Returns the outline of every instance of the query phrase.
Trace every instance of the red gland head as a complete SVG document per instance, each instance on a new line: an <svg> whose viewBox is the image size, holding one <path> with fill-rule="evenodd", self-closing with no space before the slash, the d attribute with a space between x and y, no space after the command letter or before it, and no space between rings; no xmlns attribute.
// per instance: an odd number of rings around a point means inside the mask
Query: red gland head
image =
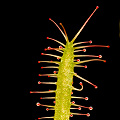
<svg viewBox="0 0 120 120"><path fill-rule="evenodd" d="M54 74L56 74L56 71L53 71Z"/></svg>
<svg viewBox="0 0 120 120"><path fill-rule="evenodd" d="M51 20L51 18L48 19Z"/></svg>
<svg viewBox="0 0 120 120"><path fill-rule="evenodd" d="M84 68L87 68L87 65L85 65Z"/></svg>
<svg viewBox="0 0 120 120"><path fill-rule="evenodd" d="M81 110L81 107L79 107L78 110Z"/></svg>
<svg viewBox="0 0 120 120"><path fill-rule="evenodd" d="M46 37L46 39L49 39L49 37Z"/></svg>
<svg viewBox="0 0 120 120"><path fill-rule="evenodd" d="M107 47L108 48L110 48L109 44Z"/></svg>
<svg viewBox="0 0 120 120"><path fill-rule="evenodd" d="M99 87L95 85L96 86L94 86L96 90L97 88Z"/></svg>
<svg viewBox="0 0 120 120"><path fill-rule="evenodd" d="M37 101L36 106L40 106L40 103L38 102Z"/></svg>
<svg viewBox="0 0 120 120"><path fill-rule="evenodd" d="M71 117L73 117L72 113L70 116Z"/></svg>
<svg viewBox="0 0 120 120"><path fill-rule="evenodd" d="M40 61L37 62L40 63Z"/></svg>
<svg viewBox="0 0 120 120"><path fill-rule="evenodd" d="M75 101L72 101L72 104L75 104Z"/></svg>
<svg viewBox="0 0 120 120"><path fill-rule="evenodd" d="M92 40L90 40L89 43L92 43Z"/></svg>
<svg viewBox="0 0 120 120"><path fill-rule="evenodd" d="M38 84L41 84L40 80L39 82L38 80Z"/></svg>
<svg viewBox="0 0 120 120"><path fill-rule="evenodd" d="M106 60L102 61L106 63Z"/></svg>
<svg viewBox="0 0 120 120"><path fill-rule="evenodd" d="M44 50L45 51L47 51L46 47Z"/></svg>
<svg viewBox="0 0 120 120"><path fill-rule="evenodd" d="M44 53L41 53L42 56Z"/></svg>
<svg viewBox="0 0 120 120"><path fill-rule="evenodd" d="M77 62L80 62L80 59L77 59Z"/></svg>
<svg viewBox="0 0 120 120"><path fill-rule="evenodd" d="M38 74L38 76L41 76L41 74Z"/></svg>
<svg viewBox="0 0 120 120"><path fill-rule="evenodd" d="M82 82L79 83L82 87L83 83Z"/></svg>
<svg viewBox="0 0 120 120"><path fill-rule="evenodd" d="M100 55L97 57L102 58L102 55Z"/></svg>
<svg viewBox="0 0 120 120"><path fill-rule="evenodd" d="M86 52L86 49L83 49L84 52Z"/></svg>
<svg viewBox="0 0 120 120"><path fill-rule="evenodd" d="M89 115L91 114L87 113L87 117L91 116Z"/></svg>
<svg viewBox="0 0 120 120"><path fill-rule="evenodd" d="M62 49L64 47L60 46L59 45L59 49Z"/></svg>
<svg viewBox="0 0 120 120"><path fill-rule="evenodd" d="M89 110L93 110L93 106L92 108L90 105Z"/></svg>
<svg viewBox="0 0 120 120"><path fill-rule="evenodd" d="M49 50L52 48L49 46L48 49Z"/></svg>
<svg viewBox="0 0 120 120"><path fill-rule="evenodd" d="M46 108L46 111L50 110L48 109L50 108Z"/></svg>
<svg viewBox="0 0 120 120"><path fill-rule="evenodd" d="M57 57L58 60L61 58Z"/></svg>
<svg viewBox="0 0 120 120"><path fill-rule="evenodd" d="M96 9L100 8L98 7L100 6L96 6Z"/></svg>
<svg viewBox="0 0 120 120"><path fill-rule="evenodd" d="M88 97L85 97L85 100L88 100Z"/></svg>

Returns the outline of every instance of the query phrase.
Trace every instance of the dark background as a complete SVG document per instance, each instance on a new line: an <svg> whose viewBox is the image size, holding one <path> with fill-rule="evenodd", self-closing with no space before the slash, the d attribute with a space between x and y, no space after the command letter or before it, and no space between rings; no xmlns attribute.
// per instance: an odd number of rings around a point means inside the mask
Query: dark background
<svg viewBox="0 0 120 120"><path fill-rule="evenodd" d="M117 29L118 25L118 21L117 19L115 5L111 3L107 3L100 1L92 2L85 1L87 2L81 2L71 3L65 4L60 2L56 3L46 2L48 3L28 3L23 14L21 19L23 24L22 25L22 33L24 37L21 41L23 42L22 48L23 52L22 56L22 60L24 64L23 71L24 79L22 84L23 88L22 87L24 97L21 102L22 104L23 112L22 110L23 120L33 120L43 116L53 116L55 112L51 111L46 112L45 107L37 107L35 102L39 102L43 104L53 104L51 100L40 100L39 98L43 96L54 96L54 94L29 94L29 92L33 90L40 91L46 91L50 89L56 89L55 85L39 85L36 83L40 80L41 81L56 81L56 78L38 77L38 73L52 73L55 69L40 69L41 66L45 66L50 65L45 63L38 64L37 61L40 60L56 60L55 58L48 56L41 56L41 52L49 53L58 55L62 55L60 53L53 51L48 51L46 52L43 50L49 46L58 48L59 44L53 41L45 39L46 37L50 37L58 40L65 43L64 38L56 26L50 21L47 19L51 18L58 24L62 22L68 34L69 40L71 40L81 27L89 16L93 11L97 5L100 7L95 13L89 21L81 33L76 40L75 42L93 40L93 45L97 44L104 45L110 45L110 48L87 48L87 53L78 53L81 54L102 55L104 60L108 61L106 63L100 62L92 62L84 64L88 66L88 69L80 68L75 68L75 72L82 77L87 79L98 86L98 89L96 89L92 86L87 83L83 82L84 86L84 90L81 92L72 91L74 92L73 96L78 96L89 97L89 101L79 100L75 100L77 104L88 106L93 106L93 111L89 111L88 109L82 109L82 111L74 111L72 112L89 113L92 115L90 117L82 116L74 116L71 120L81 119L82 120L88 119L89 120L94 120L105 119L111 116L110 114L113 114L113 100L115 80L113 73L116 69L113 64L114 58L116 57L118 48L116 47L118 40L118 33ZM74 76L74 87L80 88L79 84L80 80ZM86 58L81 58L82 61ZM114 47L114 43L116 44Z"/></svg>

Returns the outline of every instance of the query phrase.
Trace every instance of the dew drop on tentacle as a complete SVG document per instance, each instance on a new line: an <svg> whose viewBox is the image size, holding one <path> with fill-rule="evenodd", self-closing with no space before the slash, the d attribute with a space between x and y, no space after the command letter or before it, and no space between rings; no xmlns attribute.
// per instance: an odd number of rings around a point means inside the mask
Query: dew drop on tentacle
<svg viewBox="0 0 120 120"><path fill-rule="evenodd" d="M38 102L37 101L36 106L40 106L40 103Z"/></svg>
<svg viewBox="0 0 120 120"><path fill-rule="evenodd" d="M100 8L98 7L100 6L96 6L96 9Z"/></svg>
<svg viewBox="0 0 120 120"><path fill-rule="evenodd" d="M95 85L96 86L94 86L96 90L97 88L99 87Z"/></svg>
<svg viewBox="0 0 120 120"><path fill-rule="evenodd" d="M72 104L75 104L75 101L72 101Z"/></svg>
<svg viewBox="0 0 120 120"><path fill-rule="evenodd" d="M87 65L85 65L84 68L87 68Z"/></svg>
<svg viewBox="0 0 120 120"><path fill-rule="evenodd" d="M70 117L73 117L73 114L70 114Z"/></svg>
<svg viewBox="0 0 120 120"><path fill-rule="evenodd" d="M83 83L82 82L79 83L82 87Z"/></svg>
<svg viewBox="0 0 120 120"><path fill-rule="evenodd" d="M50 50L52 48L50 46L46 49Z"/></svg>
<svg viewBox="0 0 120 120"><path fill-rule="evenodd" d="M64 47L60 46L59 45L59 49L62 49Z"/></svg>
<svg viewBox="0 0 120 120"><path fill-rule="evenodd" d="M89 110L93 110L93 106L92 108L90 105Z"/></svg>
<svg viewBox="0 0 120 120"><path fill-rule="evenodd" d="M106 63L106 60L103 61Z"/></svg>
<svg viewBox="0 0 120 120"><path fill-rule="evenodd" d="M58 72L54 71L52 72L55 74Z"/></svg>
<svg viewBox="0 0 120 120"><path fill-rule="evenodd" d="M86 52L86 49L83 49L84 52Z"/></svg>
<svg viewBox="0 0 120 120"><path fill-rule="evenodd" d="M100 55L97 57L102 58L102 55Z"/></svg>
<svg viewBox="0 0 120 120"><path fill-rule="evenodd" d="M85 97L85 100L88 100L88 97Z"/></svg>
<svg viewBox="0 0 120 120"><path fill-rule="evenodd" d="M46 108L46 111L49 111L49 108Z"/></svg>
<svg viewBox="0 0 120 120"><path fill-rule="evenodd" d="M87 113L87 117L91 116L90 115L90 113Z"/></svg>
<svg viewBox="0 0 120 120"><path fill-rule="evenodd" d="M78 107L78 110L81 110L81 107Z"/></svg>
<svg viewBox="0 0 120 120"><path fill-rule="evenodd" d="M80 59L77 59L77 62L80 62Z"/></svg>
<svg viewBox="0 0 120 120"><path fill-rule="evenodd" d="M39 82L38 80L38 84L41 84L40 80Z"/></svg>
<svg viewBox="0 0 120 120"><path fill-rule="evenodd" d="M89 42L91 45L92 41L92 40L90 40Z"/></svg>

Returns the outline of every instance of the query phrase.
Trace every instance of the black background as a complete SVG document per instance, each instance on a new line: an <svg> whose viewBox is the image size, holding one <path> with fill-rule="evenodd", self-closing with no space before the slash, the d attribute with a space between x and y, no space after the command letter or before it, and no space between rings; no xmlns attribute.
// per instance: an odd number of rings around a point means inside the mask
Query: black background
<svg viewBox="0 0 120 120"><path fill-rule="evenodd" d="M54 96L54 94L29 94L29 92L33 90L37 90L42 91L57 88L53 85L39 85L36 83L40 80L41 81L56 81L56 78L38 77L38 73L52 73L55 69L40 69L41 65L42 66L50 65L44 63L38 64L37 61L40 60L56 60L55 58L48 56L41 56L41 52L49 53L54 54L61 55L60 53L53 51L48 51L46 52L43 50L49 46L58 48L59 44L53 41L45 39L46 37L50 37L58 40L65 43L64 38L56 26L50 21L47 19L51 18L58 24L62 22L68 34L69 40L71 40L89 16L93 11L97 5L100 7L95 13L89 21L81 33L76 40L75 42L93 40L93 45L97 44L104 45L110 45L110 48L88 48L86 53L80 53L85 54L97 55L101 54L106 61L106 63L100 62L95 62L85 63L88 67L87 69L81 68L75 68L75 72L82 77L87 79L98 86L98 89L96 89L92 86L87 83L83 82L84 86L84 90L82 92L78 92L72 91L74 92L73 96L78 96L89 97L89 101L79 100L75 100L76 104L80 104L86 106L93 106L93 111L89 111L88 109L82 109L82 111L72 111L74 112L87 113L91 113L90 117L86 118L86 116L74 116L71 120L77 119L86 120L84 119L92 120L105 119L111 116L110 114L113 114L113 102L115 79L113 73L114 69L116 72L116 69L113 64L114 59L116 56L118 48L113 44L118 42L117 39L118 34L117 31L118 21L117 21L115 5L114 4L96 1L97 2L91 2L85 1L87 2L80 2L64 4L65 3L47 3L28 3L24 12L21 19L22 23L22 33L24 38L21 40L23 44L22 47L23 52L22 56L23 66L23 72L24 77L22 85L23 85L23 98L21 102L22 104L23 112L22 110L23 120L33 120L43 116L53 116L55 112L51 111L46 112L45 107L38 107L35 105L37 101L44 104L53 104L51 100L40 100L39 98L43 96ZM74 77L74 87L80 88L79 84L80 80ZM82 60L86 58L81 58Z"/></svg>

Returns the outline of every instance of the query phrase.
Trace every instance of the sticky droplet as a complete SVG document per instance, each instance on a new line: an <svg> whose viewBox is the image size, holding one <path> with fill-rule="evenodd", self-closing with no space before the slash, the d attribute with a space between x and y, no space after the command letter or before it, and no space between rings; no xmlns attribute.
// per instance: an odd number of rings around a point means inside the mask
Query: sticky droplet
<svg viewBox="0 0 120 120"><path fill-rule="evenodd" d="M40 61L37 62L40 63Z"/></svg>
<svg viewBox="0 0 120 120"><path fill-rule="evenodd" d="M99 87L95 85L96 86L94 86L96 90L97 88Z"/></svg>
<svg viewBox="0 0 120 120"><path fill-rule="evenodd" d="M88 97L85 97L85 100L88 100Z"/></svg>
<svg viewBox="0 0 120 120"><path fill-rule="evenodd" d="M81 82L78 84L83 85L83 83Z"/></svg>
<svg viewBox="0 0 120 120"><path fill-rule="evenodd" d="M80 62L80 59L77 59L77 62Z"/></svg>
<svg viewBox="0 0 120 120"><path fill-rule="evenodd" d="M40 103L38 102L37 101L36 106L40 106Z"/></svg>
<svg viewBox="0 0 120 120"><path fill-rule="evenodd" d="M72 101L72 104L75 104L75 101Z"/></svg>
<svg viewBox="0 0 120 120"><path fill-rule="evenodd" d="M41 76L41 74L38 74L38 76Z"/></svg>
<svg viewBox="0 0 120 120"><path fill-rule="evenodd" d="M60 46L59 45L59 49L62 49L64 47Z"/></svg>
<svg viewBox="0 0 120 120"><path fill-rule="evenodd" d="M102 58L102 55L99 55L99 58Z"/></svg>
<svg viewBox="0 0 120 120"><path fill-rule="evenodd" d="M49 108L46 108L46 111L49 111Z"/></svg>
<svg viewBox="0 0 120 120"><path fill-rule="evenodd" d="M38 80L38 84L41 84L40 80L39 82Z"/></svg>
<svg viewBox="0 0 120 120"><path fill-rule="evenodd" d="M102 61L106 63L106 60Z"/></svg>
<svg viewBox="0 0 120 120"><path fill-rule="evenodd" d="M92 40L90 40L89 43L92 43Z"/></svg>
<svg viewBox="0 0 120 120"><path fill-rule="evenodd" d="M48 49L49 50L52 48L49 46Z"/></svg>
<svg viewBox="0 0 120 120"><path fill-rule="evenodd" d="M81 107L79 107L78 110L81 110Z"/></svg>
<svg viewBox="0 0 120 120"><path fill-rule="evenodd" d="M54 74L56 74L56 71L53 71Z"/></svg>
<svg viewBox="0 0 120 120"><path fill-rule="evenodd" d="M86 49L83 49L84 52L86 52Z"/></svg>
<svg viewBox="0 0 120 120"><path fill-rule="evenodd" d="M89 110L93 110L93 107L89 107Z"/></svg>
<svg viewBox="0 0 120 120"><path fill-rule="evenodd" d="M100 6L96 6L96 9L100 8L98 7Z"/></svg>
<svg viewBox="0 0 120 120"><path fill-rule="evenodd" d="M87 117L91 116L89 115L91 114L87 113Z"/></svg>

